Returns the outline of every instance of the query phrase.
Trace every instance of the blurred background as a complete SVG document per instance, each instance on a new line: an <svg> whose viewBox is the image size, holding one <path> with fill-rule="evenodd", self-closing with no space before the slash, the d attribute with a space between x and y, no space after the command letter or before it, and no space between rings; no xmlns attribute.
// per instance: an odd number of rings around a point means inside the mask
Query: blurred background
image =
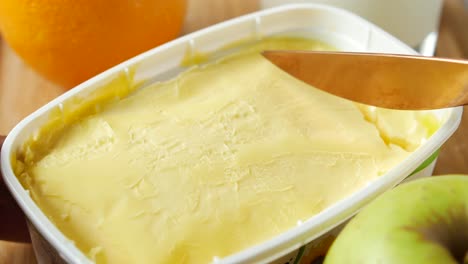
<svg viewBox="0 0 468 264"><path fill-rule="evenodd" d="M443 57L468 59L468 0L440 0L406 1L391 1L383 0L381 2L410 4L405 11L391 14L386 12L371 10L368 4L352 10L363 15L367 15L370 20L406 40L408 44L425 54ZM0 135L6 135L21 119L60 94L66 91L64 86L56 84L46 79L27 66L0 36ZM286 0L187 0L186 12L184 17L180 35L188 33L234 17L255 11L267 7L294 1ZM458 130L448 142L442 147L434 174L461 173L468 173L468 118L466 114ZM35 263L33 251L29 244L20 244L0 241L0 263ZM399 26L395 22L401 21L404 16L415 19L409 26L414 26L414 34L398 33ZM344 7L351 9L350 2L361 3L371 2L364 0L322 0L318 2L327 2L335 4L348 3ZM306 2L302 0L295 2Z"/></svg>

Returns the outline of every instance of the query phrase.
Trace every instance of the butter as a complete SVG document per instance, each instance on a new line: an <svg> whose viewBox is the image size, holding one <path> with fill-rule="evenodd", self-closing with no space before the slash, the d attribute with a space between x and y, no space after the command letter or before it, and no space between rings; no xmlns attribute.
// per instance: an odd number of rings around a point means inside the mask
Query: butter
<svg viewBox="0 0 468 264"><path fill-rule="evenodd" d="M19 152L17 162L22 164L17 174L36 202L53 223L91 259L98 263L208 263L215 257L224 257L265 241L294 227L298 221L304 221L361 188L399 163L433 133L438 124L429 114L373 109L326 94L292 78L265 60L257 51L264 49L330 49L315 41L301 39L271 38L244 49L243 53L191 70L168 82L156 84L137 91L122 99L103 105L99 111L71 119L65 128L53 134L53 141L40 135L25 145L29 152ZM36 151L42 155L30 158Z"/></svg>

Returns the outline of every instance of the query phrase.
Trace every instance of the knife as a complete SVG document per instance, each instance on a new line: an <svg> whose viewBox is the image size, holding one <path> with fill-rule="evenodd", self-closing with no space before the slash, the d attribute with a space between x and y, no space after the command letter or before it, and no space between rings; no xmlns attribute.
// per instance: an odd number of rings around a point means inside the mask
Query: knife
<svg viewBox="0 0 468 264"><path fill-rule="evenodd" d="M278 67L292 76L319 89L340 97L360 103L385 108L405 110L425 110L454 107L468 104L468 60L463 60L407 55L372 53L345 52L295 51L271 50L265 51L261 54Z"/></svg>

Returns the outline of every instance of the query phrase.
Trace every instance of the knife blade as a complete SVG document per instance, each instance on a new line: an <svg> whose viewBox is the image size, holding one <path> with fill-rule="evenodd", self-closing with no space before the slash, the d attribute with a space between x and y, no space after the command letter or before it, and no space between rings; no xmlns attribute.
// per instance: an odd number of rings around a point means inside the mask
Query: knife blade
<svg viewBox="0 0 468 264"><path fill-rule="evenodd" d="M292 76L319 89L340 97L360 103L386 108L406 110L422 110L452 107L468 104L468 61L460 60L409 55L371 53L341 52L304 51L269 50L261 54L278 67Z"/></svg>

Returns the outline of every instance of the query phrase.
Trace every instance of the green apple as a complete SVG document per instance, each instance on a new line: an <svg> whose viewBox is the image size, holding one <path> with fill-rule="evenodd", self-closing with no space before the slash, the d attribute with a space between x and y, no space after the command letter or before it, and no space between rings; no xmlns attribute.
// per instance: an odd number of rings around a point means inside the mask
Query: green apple
<svg viewBox="0 0 468 264"><path fill-rule="evenodd" d="M370 203L348 223L332 245L325 259L325 264L364 264L369 263L390 264L410 264L461 263L468 264L468 176L458 175L447 175L420 179L401 185L381 195Z"/></svg>

